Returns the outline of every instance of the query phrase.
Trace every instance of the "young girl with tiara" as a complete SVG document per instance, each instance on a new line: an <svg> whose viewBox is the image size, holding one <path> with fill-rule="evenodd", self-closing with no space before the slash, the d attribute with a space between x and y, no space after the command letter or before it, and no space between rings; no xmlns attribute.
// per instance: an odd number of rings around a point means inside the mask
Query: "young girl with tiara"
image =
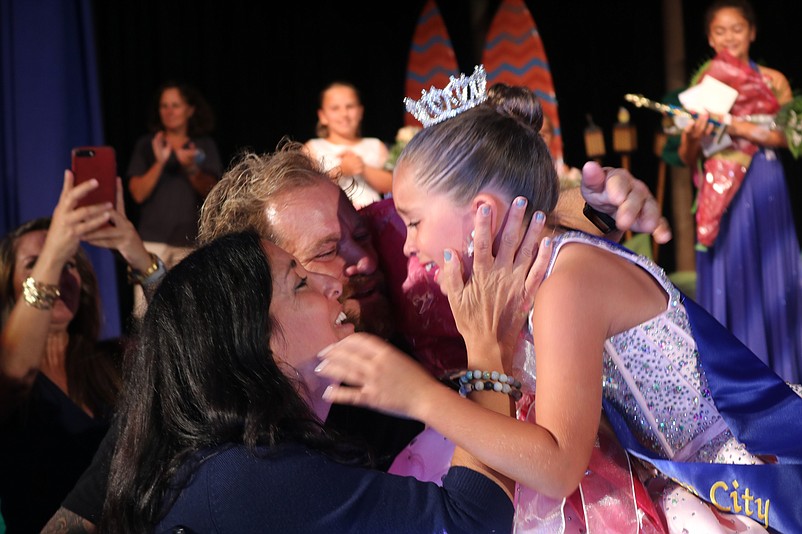
<svg viewBox="0 0 802 534"><path fill-rule="evenodd" d="M487 99L483 68L471 76L453 80L445 90L435 90L408 105L426 127L407 144L394 169L393 198L408 231L404 251L434 271L454 310L472 306L479 317L504 287L505 272L474 268L474 262L503 243L505 222L525 206L526 219L545 220L553 235L542 240L539 254L549 254L545 281L538 287L517 288L528 319L520 334L499 333L500 346L516 345L512 358L499 357L491 369L522 381L524 396L517 402L518 420L491 413L454 395L449 403L432 407L439 415L431 426L458 445L465 433L485 433L489 438L469 448L476 456L519 482L516 494L516 532L666 531L671 532L795 532L802 523L802 510L794 501L802 489L802 440L800 388L784 382L704 310L674 287L660 266L610 241L563 228L550 216L560 188L548 150L539 134L543 116L536 98L527 88L495 85ZM381 373L376 351L356 349L357 338L329 349L324 357L360 371L343 374L347 384L329 391L332 400L394 411L383 392L389 388L408 388L409 403L427 403L426 382L416 376ZM636 524L622 524L626 503L618 499L613 507L607 504L604 484L592 484L596 466L629 464L636 476L631 494L640 505ZM507 396L480 390L498 382L463 371L454 373L464 396L497 394L500 402L508 402ZM637 489L647 487L660 513L654 520ZM512 308L496 322L516 326L520 309ZM578 489L578 509L572 512L566 504ZM627 451L624 459L614 458L617 440ZM618 491L616 476L610 476L608 490ZM607 421L616 438L607 436Z"/></svg>

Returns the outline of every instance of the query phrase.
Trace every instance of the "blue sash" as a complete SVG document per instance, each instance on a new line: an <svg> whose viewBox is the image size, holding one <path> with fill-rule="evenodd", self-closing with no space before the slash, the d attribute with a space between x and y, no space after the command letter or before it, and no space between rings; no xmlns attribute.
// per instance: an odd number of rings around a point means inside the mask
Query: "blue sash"
<svg viewBox="0 0 802 534"><path fill-rule="evenodd" d="M745 465L675 462L661 458L641 445L630 431L624 418L612 404L604 402L605 412L623 446L635 456L645 460L695 494L724 511L748 516L773 532L794 533L802 531L802 401L785 382L700 306L688 298L683 298L714 403L733 434L752 454L777 456L779 464Z"/></svg>

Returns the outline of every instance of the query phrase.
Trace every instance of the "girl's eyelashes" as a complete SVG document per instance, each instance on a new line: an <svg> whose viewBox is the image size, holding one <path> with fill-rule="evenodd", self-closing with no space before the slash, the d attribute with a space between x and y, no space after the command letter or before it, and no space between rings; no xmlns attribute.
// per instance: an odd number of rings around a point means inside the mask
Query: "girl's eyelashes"
<svg viewBox="0 0 802 534"><path fill-rule="evenodd" d="M411 221L406 225L408 229L409 228L416 228L419 223L419 221Z"/></svg>

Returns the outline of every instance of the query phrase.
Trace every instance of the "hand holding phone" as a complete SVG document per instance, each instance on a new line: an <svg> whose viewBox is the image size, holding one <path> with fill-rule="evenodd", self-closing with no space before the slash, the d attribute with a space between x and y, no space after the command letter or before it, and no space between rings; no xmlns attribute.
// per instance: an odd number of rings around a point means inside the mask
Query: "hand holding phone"
<svg viewBox="0 0 802 534"><path fill-rule="evenodd" d="M88 146L74 148L71 153L71 166L74 177L74 186L94 178L98 181L98 187L91 191L79 201L78 205L83 206L104 203L115 205L116 195L116 181L117 173L115 151L113 147L107 146Z"/></svg>

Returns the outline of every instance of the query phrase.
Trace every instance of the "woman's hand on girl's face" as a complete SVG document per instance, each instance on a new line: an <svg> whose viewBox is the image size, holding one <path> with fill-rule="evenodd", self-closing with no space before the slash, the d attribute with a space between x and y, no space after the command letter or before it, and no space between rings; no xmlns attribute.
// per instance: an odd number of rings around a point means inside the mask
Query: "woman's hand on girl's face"
<svg viewBox="0 0 802 534"><path fill-rule="evenodd" d="M478 209L475 220L473 270L468 280L464 283L459 257L455 251L445 251L444 266L440 274L440 283L447 295L459 330L469 348L477 346L478 350L469 350L469 354L491 356L499 350L503 359L501 363L507 371L519 336L534 302L535 296L545 274L549 253L550 239L540 239L545 225L545 215L541 212L535 213L527 229L522 227L527 199L520 197L513 201L502 229L498 252L494 258L492 250L494 238L491 229L492 213L488 203ZM498 366L499 362L489 361L485 362L471 361L470 366Z"/></svg>
<svg viewBox="0 0 802 534"><path fill-rule="evenodd" d="M367 407L397 416L420 419L420 411L426 403L425 394L436 381L420 364L379 337L364 333L355 333L323 350L318 356L322 360L315 371L338 385L330 385L323 398L332 403L349 404Z"/></svg>

